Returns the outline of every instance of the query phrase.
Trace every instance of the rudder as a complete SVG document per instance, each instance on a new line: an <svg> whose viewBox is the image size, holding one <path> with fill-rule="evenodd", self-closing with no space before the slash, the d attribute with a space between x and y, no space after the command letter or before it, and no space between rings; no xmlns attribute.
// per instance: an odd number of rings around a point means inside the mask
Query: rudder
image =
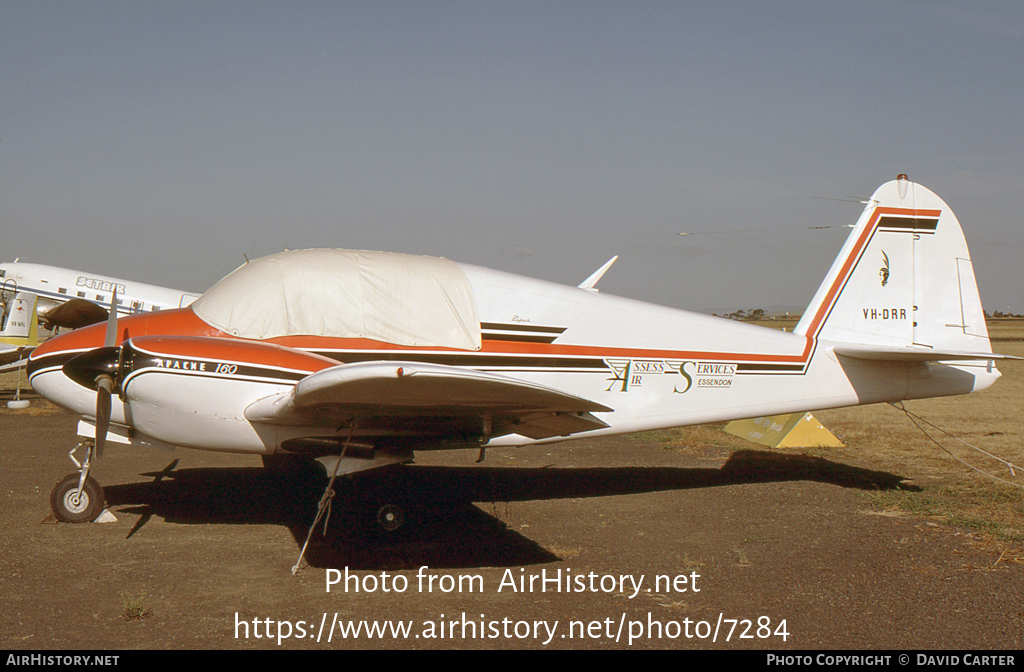
<svg viewBox="0 0 1024 672"><path fill-rule="evenodd" d="M0 343L22 346L33 346L38 345L38 322L36 310L38 296L30 292L19 292L11 304L10 311L0 333Z"/></svg>

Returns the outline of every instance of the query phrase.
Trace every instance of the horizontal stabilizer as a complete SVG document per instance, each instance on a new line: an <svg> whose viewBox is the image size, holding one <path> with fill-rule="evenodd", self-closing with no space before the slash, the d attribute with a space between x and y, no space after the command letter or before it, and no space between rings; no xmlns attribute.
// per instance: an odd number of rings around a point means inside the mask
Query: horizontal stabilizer
<svg viewBox="0 0 1024 672"><path fill-rule="evenodd" d="M838 355L859 359L871 360L915 362L968 360L979 361L1009 360L1022 359L1021 357L984 352L974 352L954 350L942 350L916 346L887 346L852 344L843 344L834 347L834 352Z"/></svg>

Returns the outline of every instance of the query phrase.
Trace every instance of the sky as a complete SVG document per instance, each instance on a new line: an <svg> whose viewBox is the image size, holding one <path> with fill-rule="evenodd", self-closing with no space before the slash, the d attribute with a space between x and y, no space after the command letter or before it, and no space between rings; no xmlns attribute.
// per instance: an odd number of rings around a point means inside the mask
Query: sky
<svg viewBox="0 0 1024 672"><path fill-rule="evenodd" d="M328 247L430 254L576 286L614 254L621 257L598 285L601 291L692 310L801 309L810 301L864 205L856 201L903 172L948 202L965 229L985 309L1024 312L1024 226L1024 6L1018 1L691 2L515 1L240 2L0 0L0 261L32 261L199 292L246 260L290 248Z"/></svg>

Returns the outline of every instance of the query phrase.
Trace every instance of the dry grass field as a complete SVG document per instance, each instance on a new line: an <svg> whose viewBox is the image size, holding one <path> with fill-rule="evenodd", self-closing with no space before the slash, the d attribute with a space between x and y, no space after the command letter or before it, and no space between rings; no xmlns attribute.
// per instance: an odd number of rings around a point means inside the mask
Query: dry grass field
<svg viewBox="0 0 1024 672"><path fill-rule="evenodd" d="M868 468L885 470L905 476L908 489L875 494L870 498L885 511L926 516L941 523L970 530L986 543L1009 544L1016 547L1011 554L1019 561L1024 534L1024 425L1020 419L1024 398L1024 361L1006 361L997 365L1003 376L990 390L964 396L906 402L906 409L940 429L921 423L921 429L902 410L883 404L815 412L815 416L847 445L841 449L806 450L809 454ZM997 319L987 322L994 352L1024 357L1024 319ZM700 428L677 429L680 445L692 444ZM960 442L964 441L1016 466L1012 468ZM762 326L776 326L774 322L764 321Z"/></svg>

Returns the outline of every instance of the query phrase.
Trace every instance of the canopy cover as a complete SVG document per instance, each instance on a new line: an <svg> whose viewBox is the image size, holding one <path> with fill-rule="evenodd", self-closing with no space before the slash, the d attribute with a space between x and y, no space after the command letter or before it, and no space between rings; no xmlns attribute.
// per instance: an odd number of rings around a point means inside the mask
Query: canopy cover
<svg viewBox="0 0 1024 672"><path fill-rule="evenodd" d="M191 305L196 315L212 326L241 338L264 339L295 335L316 335L346 338L364 338L406 346L436 346L477 350L482 346L477 304L467 276L457 264L444 258L382 252L323 249L285 251L249 262L222 279Z"/></svg>

